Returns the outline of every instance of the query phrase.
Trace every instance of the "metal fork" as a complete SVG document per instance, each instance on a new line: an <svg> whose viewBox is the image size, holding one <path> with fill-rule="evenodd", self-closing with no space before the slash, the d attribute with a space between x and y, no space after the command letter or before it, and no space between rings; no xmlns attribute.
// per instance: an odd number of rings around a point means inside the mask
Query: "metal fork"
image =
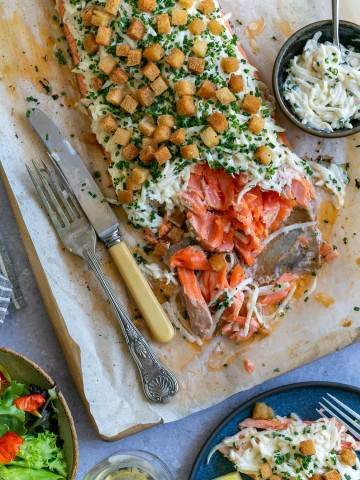
<svg viewBox="0 0 360 480"><path fill-rule="evenodd" d="M145 395L151 402L164 403L168 401L177 393L179 386L176 378L157 358L146 340L129 318L122 303L117 298L103 272L95 252L96 242L96 234L83 212L74 195L64 180L55 171L51 170L44 164L39 165L32 161L33 167L26 166L28 172L42 203L48 214L53 225L65 247L74 254L83 258L94 272L112 306L117 319L120 324L126 343L139 371Z"/></svg>
<svg viewBox="0 0 360 480"><path fill-rule="evenodd" d="M360 440L360 415L353 410L334 396L328 393L326 394L332 401L332 402L326 397L322 397L323 402L318 402L321 408L316 411L324 418L328 418L325 412L330 416L334 417L347 427L348 431L358 440Z"/></svg>

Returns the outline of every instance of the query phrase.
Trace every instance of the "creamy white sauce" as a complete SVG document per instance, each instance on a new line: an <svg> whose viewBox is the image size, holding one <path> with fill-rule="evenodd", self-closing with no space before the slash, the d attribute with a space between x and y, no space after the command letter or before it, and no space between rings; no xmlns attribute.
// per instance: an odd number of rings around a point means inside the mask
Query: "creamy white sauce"
<svg viewBox="0 0 360 480"><path fill-rule="evenodd" d="M319 130L332 131L343 128L353 128L352 121L360 118L360 53L343 47L339 50L335 45L329 42L319 43L321 32L317 32L312 39L308 40L301 55L296 56L291 60L286 81L284 85L284 97L290 104L295 114L303 123Z"/></svg>

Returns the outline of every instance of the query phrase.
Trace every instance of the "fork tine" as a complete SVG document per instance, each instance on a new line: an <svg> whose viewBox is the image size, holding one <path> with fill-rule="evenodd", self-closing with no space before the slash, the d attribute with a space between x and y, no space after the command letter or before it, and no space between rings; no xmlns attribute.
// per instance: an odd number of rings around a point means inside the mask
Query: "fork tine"
<svg viewBox="0 0 360 480"><path fill-rule="evenodd" d="M320 402L319 403L319 404L322 408L324 410L331 415L331 416L336 418L341 423L346 425L347 429L356 439L360 440L360 434L350 426L346 423L345 423L343 419L342 419L335 413L326 406ZM324 417L325 419L324 415L320 414Z"/></svg>
<svg viewBox="0 0 360 480"><path fill-rule="evenodd" d="M353 419L336 406L334 405L328 400L324 397L323 398L323 399L329 406L343 417L349 423L360 431L360 424L357 423L356 420Z"/></svg>
<svg viewBox="0 0 360 480"><path fill-rule="evenodd" d="M360 415L353 410L330 393L327 393L328 396L338 404L346 411L351 414L354 418L360 421ZM359 426L360 428L360 425Z"/></svg>

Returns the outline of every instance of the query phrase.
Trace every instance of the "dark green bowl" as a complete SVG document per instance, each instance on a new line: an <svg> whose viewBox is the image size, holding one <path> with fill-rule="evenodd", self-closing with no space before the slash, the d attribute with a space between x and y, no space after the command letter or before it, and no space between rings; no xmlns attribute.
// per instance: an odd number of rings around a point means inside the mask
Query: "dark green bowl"
<svg viewBox="0 0 360 480"><path fill-rule="evenodd" d="M360 132L360 120L352 121L353 129L345 128L336 130L332 132L320 130L311 127L302 123L300 119L292 112L291 107L283 95L283 88L287 75L287 70L290 60L296 56L301 54L307 41L312 38L319 31L323 32L319 42L332 41L333 30L332 27L332 20L326 20L313 23L299 30L288 39L279 51L274 65L273 74L273 88L276 99L282 110L289 120L302 130L310 134L321 137L330 138L340 138ZM347 47L353 46L358 51L360 47L360 25L345 21L340 21L339 35L341 44Z"/></svg>

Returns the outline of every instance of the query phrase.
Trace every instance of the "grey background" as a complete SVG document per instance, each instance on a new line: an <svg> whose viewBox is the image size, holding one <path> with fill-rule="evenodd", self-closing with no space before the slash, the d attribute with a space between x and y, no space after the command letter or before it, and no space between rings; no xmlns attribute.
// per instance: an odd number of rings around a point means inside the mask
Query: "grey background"
<svg viewBox="0 0 360 480"><path fill-rule="evenodd" d="M12 348L28 356L38 363L56 379L68 402L75 420L80 446L80 466L77 478L82 479L88 469L103 458L121 449L142 449L150 451L161 457L169 466L177 480L186 480L189 476L192 464L203 443L218 423L236 407L251 396L277 386L295 382L313 380L336 381L360 387L359 365L360 361L360 345L356 344L341 351L271 380L249 391L233 396L219 405L173 423L158 426L114 443L105 443L97 437L75 388L48 316L46 312L22 245L17 226L8 202L3 185L0 180L0 233L14 262L14 266L26 301L26 307L17 312L12 310L0 328L0 345Z"/></svg>

